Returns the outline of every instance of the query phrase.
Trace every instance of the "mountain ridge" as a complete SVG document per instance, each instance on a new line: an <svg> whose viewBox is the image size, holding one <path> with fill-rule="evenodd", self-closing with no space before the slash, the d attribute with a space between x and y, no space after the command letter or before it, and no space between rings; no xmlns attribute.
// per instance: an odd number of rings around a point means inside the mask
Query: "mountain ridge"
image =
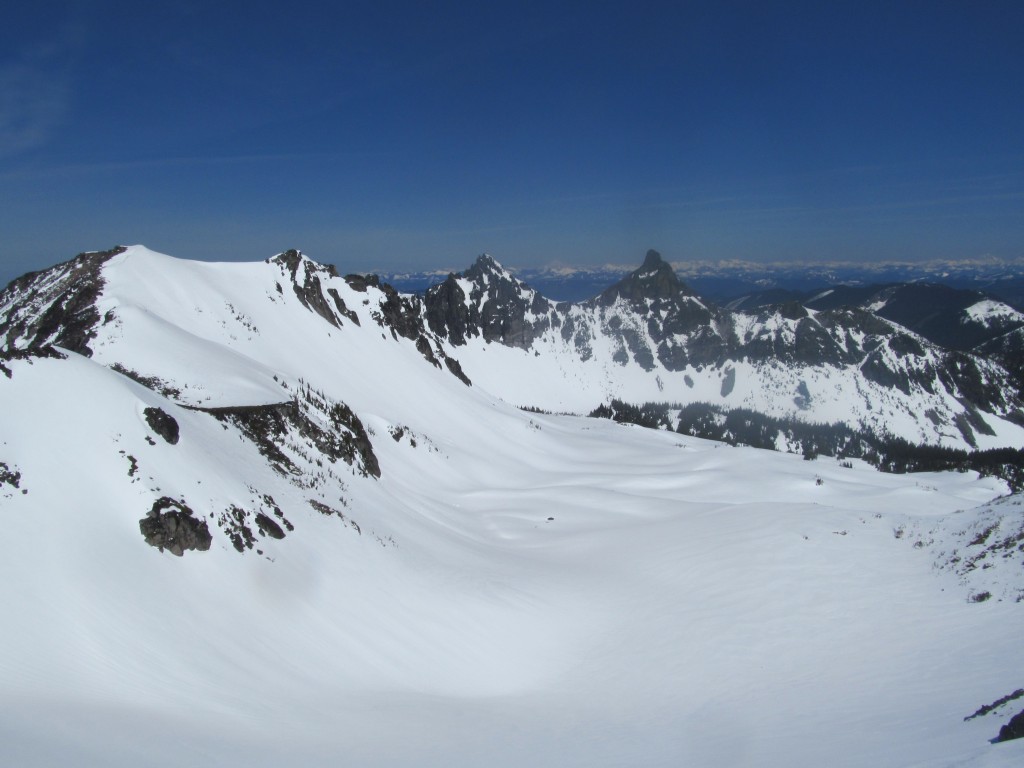
<svg viewBox="0 0 1024 768"><path fill-rule="evenodd" d="M993 361L965 351L946 349L867 308L837 307L817 310L797 302L739 312L700 301L655 250L649 251L640 267L584 303L551 302L488 256L483 254L465 273L453 273L421 297L401 294L379 279L353 275L341 278L336 268L318 264L294 249L263 262L278 269L277 298L283 296L282 280L304 308L339 330L347 323L361 324L356 302L374 305L368 320L412 344L426 361L515 404L586 413L614 399L630 402L706 402L715 406L751 408L772 417L838 422L849 427L957 448L1017 446L1024 438L1019 380L999 362L1012 364L1016 350L1012 334L1002 346L993 345ZM92 339L115 316L96 302L104 287L103 265L142 250L122 247L71 261L12 283L0 296L0 334L7 350L31 350L52 343L90 356ZM484 355L490 348L532 353L524 356ZM230 268L241 275L249 268L237 264Z"/></svg>

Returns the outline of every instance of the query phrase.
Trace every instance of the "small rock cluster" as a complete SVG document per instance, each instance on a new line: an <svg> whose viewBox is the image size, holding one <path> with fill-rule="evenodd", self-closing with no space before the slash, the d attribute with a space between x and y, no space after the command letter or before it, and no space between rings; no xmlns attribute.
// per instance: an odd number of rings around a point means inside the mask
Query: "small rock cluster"
<svg viewBox="0 0 1024 768"><path fill-rule="evenodd" d="M211 545L212 538L206 522L195 517L192 510L183 503L168 497L162 497L153 504L151 509L139 523L140 531L147 544L157 548L162 552L166 549L172 554L181 557L186 550L208 551Z"/></svg>

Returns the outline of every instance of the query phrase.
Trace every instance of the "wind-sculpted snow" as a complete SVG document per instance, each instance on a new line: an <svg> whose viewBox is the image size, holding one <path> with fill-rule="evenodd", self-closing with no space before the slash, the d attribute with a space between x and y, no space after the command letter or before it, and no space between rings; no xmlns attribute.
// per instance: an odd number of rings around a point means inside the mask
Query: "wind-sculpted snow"
<svg viewBox="0 0 1024 768"><path fill-rule="evenodd" d="M469 333L459 346L422 321L428 306L365 277L342 278L297 253L254 264L200 264L130 247L102 262L88 355L51 346L60 334L13 333L0 376L0 595L8 631L0 633L0 764L24 766L246 765L589 766L1012 766L1024 759L1020 742L989 743L1017 711L1008 705L969 715L1017 690L1021 631L1020 504L1000 480L971 473L883 474L859 461L812 460L595 419L522 411L501 400L578 390L580 401L616 388L721 400L769 397L752 389L771 379L815 413L858 385L877 397L876 385L847 367L836 381L809 364L739 358L670 370L661 363L629 291L605 301L530 310L529 323L551 321L525 349ZM934 348L918 340L924 355L852 320L841 331L822 325L840 356L879 353L886 365L931 359ZM710 346L761 335L762 324L707 309ZM773 340L822 315L787 309L765 316ZM14 302L19 329L35 328L50 304L20 293ZM467 387L446 362L458 359L474 382ZM650 371L635 361L649 350Z"/></svg>

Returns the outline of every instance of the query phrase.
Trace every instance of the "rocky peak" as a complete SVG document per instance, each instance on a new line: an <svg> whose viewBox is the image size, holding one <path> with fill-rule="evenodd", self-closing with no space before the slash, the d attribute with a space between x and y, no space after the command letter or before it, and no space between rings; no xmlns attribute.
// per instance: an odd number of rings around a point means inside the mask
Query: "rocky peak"
<svg viewBox="0 0 1024 768"><path fill-rule="evenodd" d="M323 265L313 261L296 249L291 249L266 260L266 263L277 265L284 274L288 274L294 294L303 305L337 327L341 327L341 318L346 317L358 325L358 317L348 309L335 288L328 288L325 296L321 276L326 280L340 276L333 265ZM327 297L333 300L333 308Z"/></svg>
<svg viewBox="0 0 1024 768"><path fill-rule="evenodd" d="M307 263L307 272L323 272L332 277L338 277L337 269L332 265L323 265L314 261L297 249L289 249L267 260L268 263L276 264L287 269L293 280L298 280L297 274L300 264Z"/></svg>
<svg viewBox="0 0 1024 768"><path fill-rule="evenodd" d="M511 274L496 260L490 255L485 253L478 256L474 263L465 273L465 277L474 280L480 276L487 275L492 275L507 278L511 278Z"/></svg>
<svg viewBox="0 0 1024 768"><path fill-rule="evenodd" d="M683 296L693 296L692 291L679 279L670 265L664 261L660 254L653 249L648 251L640 268L634 271L598 296L600 304L611 304L617 299L622 298L634 303L644 303L649 300L671 300Z"/></svg>
<svg viewBox="0 0 1024 768"><path fill-rule="evenodd" d="M646 254L641 269L645 271L653 269L657 269L666 264L658 251L653 249L649 249Z"/></svg>
<svg viewBox="0 0 1024 768"><path fill-rule="evenodd" d="M481 334L487 342L495 341L511 346L528 348L537 334L547 327L550 321L547 317L553 306L538 293L517 279L491 256L483 253L460 277L473 283L467 296L455 275L450 275L445 282L428 290L424 299L427 320L432 331L440 336L449 338L454 345L463 344L468 337Z"/></svg>

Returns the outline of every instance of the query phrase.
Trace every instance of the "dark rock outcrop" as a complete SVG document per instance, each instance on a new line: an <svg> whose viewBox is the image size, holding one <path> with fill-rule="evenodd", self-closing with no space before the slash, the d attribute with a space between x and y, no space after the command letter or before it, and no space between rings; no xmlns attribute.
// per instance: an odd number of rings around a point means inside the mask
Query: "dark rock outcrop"
<svg viewBox="0 0 1024 768"><path fill-rule="evenodd" d="M227 510L220 514L217 521L220 528L224 531L235 550L243 554L246 549L253 549L257 541L254 533L248 523L248 513L244 509L232 504Z"/></svg>
<svg viewBox="0 0 1024 768"><path fill-rule="evenodd" d="M165 496L157 500L147 514L139 523L140 531L146 543L157 548L162 552L166 549L172 554L180 557L187 550L207 551L210 547L212 540L206 521L195 517L193 511L183 502Z"/></svg>
<svg viewBox="0 0 1024 768"><path fill-rule="evenodd" d="M339 314L345 317L358 326L361 324L358 316L353 310L349 309L336 289L332 287L328 289L327 293L332 297L336 308Z"/></svg>
<svg viewBox="0 0 1024 768"><path fill-rule="evenodd" d="M454 275L449 275L445 281L427 291L424 302L426 320L431 331L439 336L447 338L454 346L463 346L470 335L479 335L479 329L475 327L475 320L467 303L467 297Z"/></svg>
<svg viewBox="0 0 1024 768"><path fill-rule="evenodd" d="M459 361L453 358L446 356L444 359L446 365L449 371L467 386L471 386L472 382L464 372Z"/></svg>
<svg viewBox="0 0 1024 768"><path fill-rule="evenodd" d="M179 437L179 426L176 420L162 409L157 407L147 407L144 411L144 416L150 428L167 442L172 445L177 444Z"/></svg>
<svg viewBox="0 0 1024 768"><path fill-rule="evenodd" d="M260 512L255 515L255 520L261 534L277 539L284 539L285 533L278 523L264 513Z"/></svg>
<svg viewBox="0 0 1024 768"><path fill-rule="evenodd" d="M1003 742L1024 737L1024 710L1013 717L1009 722L1002 726L996 739L997 742Z"/></svg>
<svg viewBox="0 0 1024 768"><path fill-rule="evenodd" d="M17 360L23 360L31 362L36 359L46 358L53 359L66 359L66 355L52 346L46 345L40 347L30 348L22 350L18 349L0 349L0 372L8 379L13 378L13 370L5 364Z"/></svg>
<svg viewBox="0 0 1024 768"><path fill-rule="evenodd" d="M0 461L0 486L7 485L16 489L20 488L21 474L16 467L12 470L7 463Z"/></svg>
<svg viewBox="0 0 1024 768"><path fill-rule="evenodd" d="M438 309L426 307L418 297L399 294L391 285L381 282L376 275L352 275L345 278L350 287L359 292L367 292L371 286L383 293L384 298L372 314L378 325L389 330L394 339L404 338L415 342L416 349L426 360L437 368L441 368L441 360L445 363L449 371L468 385L470 381L462 372L458 361L450 360L437 341L437 333L434 328L437 323ZM464 341L456 328L454 337ZM459 286L453 282L457 291Z"/></svg>
<svg viewBox="0 0 1024 768"><path fill-rule="evenodd" d="M330 278L339 276L333 265L320 265L303 256L301 252L293 249L267 260L279 266L289 275L294 294L303 305L336 327L341 325L339 316L350 316L349 311L335 290L332 297L338 310L337 315L328 302L319 275Z"/></svg>
<svg viewBox="0 0 1024 768"><path fill-rule="evenodd" d="M307 388L300 397L288 402L262 405L213 408L192 408L212 415L220 421L232 423L244 433L278 472L285 475L295 474L298 470L285 448L290 433L308 444L331 463L341 460L355 467L365 476L380 477L380 467L364 425L345 403L331 402ZM322 424L313 414L314 409L326 414Z"/></svg>

